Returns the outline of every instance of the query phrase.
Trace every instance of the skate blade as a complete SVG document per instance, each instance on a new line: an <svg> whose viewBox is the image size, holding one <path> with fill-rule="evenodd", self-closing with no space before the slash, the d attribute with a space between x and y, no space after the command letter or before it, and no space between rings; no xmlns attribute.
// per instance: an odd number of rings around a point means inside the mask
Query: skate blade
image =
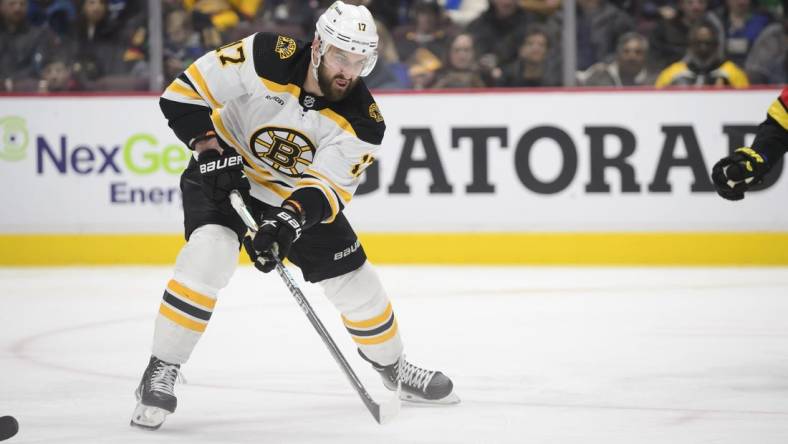
<svg viewBox="0 0 788 444"><path fill-rule="evenodd" d="M461 399L452 391L451 393L443 398L433 400L424 398L408 393L402 392L400 395L400 399L408 402L420 404L439 405L453 405L461 403Z"/></svg>
<svg viewBox="0 0 788 444"><path fill-rule="evenodd" d="M131 426L149 430L156 430L161 427L167 416L170 412L166 410L157 407L147 406L140 403L136 407L130 423Z"/></svg>

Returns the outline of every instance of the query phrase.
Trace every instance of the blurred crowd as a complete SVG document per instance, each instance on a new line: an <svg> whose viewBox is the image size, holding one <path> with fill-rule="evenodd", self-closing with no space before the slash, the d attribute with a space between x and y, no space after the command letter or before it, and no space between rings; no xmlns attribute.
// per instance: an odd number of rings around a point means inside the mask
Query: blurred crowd
<svg viewBox="0 0 788 444"><path fill-rule="evenodd" d="M788 84L788 22L785 0L576 0L576 84L586 86L726 86L738 88L754 84ZM561 0L345 0L350 3L367 5L378 21L380 58L366 82L373 89L408 89L502 87L555 87L563 85L561 30L564 22ZM0 0L0 91L129 91L149 89L148 0ZM164 69L165 85L205 52L258 31L279 33L310 41L317 16L334 0L161 0L163 15Z"/></svg>

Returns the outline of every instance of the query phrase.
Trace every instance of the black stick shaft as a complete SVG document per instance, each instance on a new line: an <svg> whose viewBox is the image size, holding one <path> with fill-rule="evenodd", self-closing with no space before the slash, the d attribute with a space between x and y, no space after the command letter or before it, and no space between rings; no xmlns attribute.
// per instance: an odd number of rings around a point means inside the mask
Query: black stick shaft
<svg viewBox="0 0 788 444"><path fill-rule="evenodd" d="M367 408L378 423L381 423L380 405L373 400L318 317L290 273L275 253L276 268L277 272L298 304L304 312L312 325L328 349L334 359L339 365ZM241 218L252 232L256 232L258 227L245 205L238 191L233 191L230 196L232 205Z"/></svg>

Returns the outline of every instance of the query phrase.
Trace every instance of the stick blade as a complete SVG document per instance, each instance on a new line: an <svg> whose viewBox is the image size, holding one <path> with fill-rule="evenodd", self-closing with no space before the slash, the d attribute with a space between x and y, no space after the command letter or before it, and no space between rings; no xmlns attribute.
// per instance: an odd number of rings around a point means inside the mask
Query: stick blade
<svg viewBox="0 0 788 444"><path fill-rule="evenodd" d="M400 398L401 390L401 384L398 383L397 389L393 396L388 400L378 405L377 412L373 412L373 415L379 424L386 424L399 414L401 407L401 402Z"/></svg>

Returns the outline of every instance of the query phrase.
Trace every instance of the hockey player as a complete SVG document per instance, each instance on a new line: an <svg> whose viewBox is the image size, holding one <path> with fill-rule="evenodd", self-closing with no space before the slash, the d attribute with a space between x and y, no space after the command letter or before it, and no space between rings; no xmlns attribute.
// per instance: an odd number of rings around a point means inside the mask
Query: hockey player
<svg viewBox="0 0 788 444"><path fill-rule="evenodd" d="M766 119L759 127L751 147L743 147L738 149L731 155L720 160L714 165L711 176L718 194L727 200L740 200L744 198L744 193L753 185L757 184L783 156L788 149L788 88L784 88L779 96L771 105L768 110Z"/></svg>
<svg viewBox="0 0 788 444"><path fill-rule="evenodd" d="M174 275L166 286L155 325L152 355L136 392L138 402L130 424L156 430L177 406L174 387L181 365L185 363L207 326L220 290L226 286L235 269L242 240L256 267L265 273L274 269L273 250L299 267L307 281L318 283L341 314L343 322L362 355L382 377L384 385L393 391L400 380L404 400L446 404L459 402L450 379L442 373L417 367L402 357L403 347L392 306L374 268L367 261L363 247L341 210L350 202L364 169L372 163L381 143L385 127L381 112L360 77L369 74L376 62L378 37L374 20L366 8L337 1L319 17L313 42L301 42L285 36L258 33L203 55L172 83L163 94L159 104L174 133L196 153L181 177L186 244L176 259ZM228 193L235 188L248 194L247 204L259 220L260 229L253 239L243 239L247 228L229 205Z"/></svg>

